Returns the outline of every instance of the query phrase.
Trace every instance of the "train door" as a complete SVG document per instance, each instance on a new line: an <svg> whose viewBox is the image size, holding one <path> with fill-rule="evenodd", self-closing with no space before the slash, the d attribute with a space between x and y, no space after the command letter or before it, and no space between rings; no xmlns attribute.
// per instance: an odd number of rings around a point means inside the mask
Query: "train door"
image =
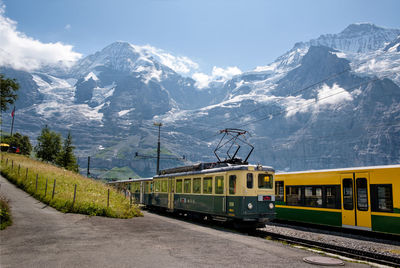
<svg viewBox="0 0 400 268"><path fill-rule="evenodd" d="M224 175L219 175L214 177L214 185L215 183L214 192L214 203L213 207L214 209L214 213L219 214L226 214L226 208L227 196L226 198L227 193L226 184L227 186L226 180L225 182L226 176Z"/></svg>
<svg viewBox="0 0 400 268"><path fill-rule="evenodd" d="M169 177L168 180L168 210L173 211L174 209L174 200L175 182L175 178L173 177Z"/></svg>
<svg viewBox="0 0 400 268"><path fill-rule="evenodd" d="M369 178L368 173L350 173L341 175L342 195L342 226L345 227L365 229L370 230L371 228L371 213L369 203Z"/></svg>
<svg viewBox="0 0 400 268"><path fill-rule="evenodd" d="M141 182L140 183L140 198L139 202L140 204L144 204L144 198L145 184L147 184L143 181Z"/></svg>
<svg viewBox="0 0 400 268"><path fill-rule="evenodd" d="M369 195L370 197L369 188L369 173L355 173L355 177L356 203L357 204L356 208L357 226L363 228L367 228L365 229L371 230L371 210L369 202Z"/></svg>

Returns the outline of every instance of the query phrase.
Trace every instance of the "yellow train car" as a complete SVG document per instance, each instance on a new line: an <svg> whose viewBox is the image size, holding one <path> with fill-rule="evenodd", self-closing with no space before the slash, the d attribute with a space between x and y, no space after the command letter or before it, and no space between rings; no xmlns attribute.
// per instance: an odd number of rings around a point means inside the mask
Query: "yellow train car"
<svg viewBox="0 0 400 268"><path fill-rule="evenodd" d="M276 173L275 187L276 203L276 218L289 221L308 222L316 224L335 226L396 234L400 234L400 165L392 165L390 166L382 166L338 169L281 173Z"/></svg>

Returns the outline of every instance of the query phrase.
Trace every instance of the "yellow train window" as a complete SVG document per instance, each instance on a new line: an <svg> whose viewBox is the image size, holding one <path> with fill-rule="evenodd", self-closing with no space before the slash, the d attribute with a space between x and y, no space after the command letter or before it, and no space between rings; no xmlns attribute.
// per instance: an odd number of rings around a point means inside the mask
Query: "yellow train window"
<svg viewBox="0 0 400 268"><path fill-rule="evenodd" d="M155 181L155 192L160 192L160 181Z"/></svg>
<svg viewBox="0 0 400 268"><path fill-rule="evenodd" d="M371 207L372 211L381 212L393 212L393 194L392 185L390 184L381 184L379 185L371 185Z"/></svg>
<svg viewBox="0 0 400 268"><path fill-rule="evenodd" d="M284 182L282 181L276 181L275 185L275 189L276 201L284 201Z"/></svg>
<svg viewBox="0 0 400 268"><path fill-rule="evenodd" d="M163 180L161 183L161 192L167 192L168 187L168 183L167 180Z"/></svg>
<svg viewBox="0 0 400 268"><path fill-rule="evenodd" d="M184 193L191 193L191 179L184 179Z"/></svg>
<svg viewBox="0 0 400 268"><path fill-rule="evenodd" d="M176 193L182 193L182 179L177 179L176 182Z"/></svg>
<svg viewBox="0 0 400 268"><path fill-rule="evenodd" d="M212 178L210 177L205 177L203 180L203 194L212 194Z"/></svg>
<svg viewBox="0 0 400 268"><path fill-rule="evenodd" d="M223 194L224 192L224 177L222 176L216 176L215 179L215 194Z"/></svg>
<svg viewBox="0 0 400 268"><path fill-rule="evenodd" d="M133 183L132 192L138 193L139 191L140 193L140 182L135 182Z"/></svg>
<svg viewBox="0 0 400 268"><path fill-rule="evenodd" d="M318 207L322 207L323 203L322 192L322 186L307 186L305 187L304 204L305 206Z"/></svg>
<svg viewBox="0 0 400 268"><path fill-rule="evenodd" d="M193 181L193 193L201 193L201 178L194 178Z"/></svg>
<svg viewBox="0 0 400 268"><path fill-rule="evenodd" d="M236 194L236 175L230 175L229 178L229 194Z"/></svg>
<svg viewBox="0 0 400 268"><path fill-rule="evenodd" d="M272 189L273 187L273 177L272 175L264 174L258 174L258 188L261 189Z"/></svg>

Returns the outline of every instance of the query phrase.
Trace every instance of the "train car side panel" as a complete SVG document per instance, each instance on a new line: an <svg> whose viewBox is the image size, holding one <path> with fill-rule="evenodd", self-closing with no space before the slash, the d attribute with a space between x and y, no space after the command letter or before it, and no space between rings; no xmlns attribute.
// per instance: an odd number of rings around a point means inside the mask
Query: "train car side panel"
<svg viewBox="0 0 400 268"><path fill-rule="evenodd" d="M337 210L333 211L329 210L313 209L308 209L297 207L290 208L277 205L276 208L277 214L279 219L282 219L290 221L306 222L324 225L336 226L341 227L342 225L342 220L341 211Z"/></svg>

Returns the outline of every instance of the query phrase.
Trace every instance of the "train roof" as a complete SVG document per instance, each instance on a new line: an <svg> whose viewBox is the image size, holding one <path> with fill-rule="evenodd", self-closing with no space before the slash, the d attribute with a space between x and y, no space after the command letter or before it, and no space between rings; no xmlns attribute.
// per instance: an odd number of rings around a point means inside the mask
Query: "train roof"
<svg viewBox="0 0 400 268"><path fill-rule="evenodd" d="M107 182L107 184L113 184L122 183L126 183L140 181L150 181L152 180L151 176L150 178L139 178L124 180L119 180L115 181Z"/></svg>
<svg viewBox="0 0 400 268"><path fill-rule="evenodd" d="M313 173L324 172L336 172L345 171L343 172L350 171L363 171L375 169L385 169L396 168L400 168L400 164L395 164L397 165L387 165L375 166L355 167L344 168L332 169L311 170L302 171L284 172L277 172L276 175L293 174Z"/></svg>
<svg viewBox="0 0 400 268"><path fill-rule="evenodd" d="M223 172L235 170L254 170L263 171L276 172L273 168L269 166L257 165L243 165L224 163L200 163L200 164L189 166L179 167L160 171L160 174L155 176L154 178L161 178L175 176L186 176L200 174L214 173L219 172Z"/></svg>

